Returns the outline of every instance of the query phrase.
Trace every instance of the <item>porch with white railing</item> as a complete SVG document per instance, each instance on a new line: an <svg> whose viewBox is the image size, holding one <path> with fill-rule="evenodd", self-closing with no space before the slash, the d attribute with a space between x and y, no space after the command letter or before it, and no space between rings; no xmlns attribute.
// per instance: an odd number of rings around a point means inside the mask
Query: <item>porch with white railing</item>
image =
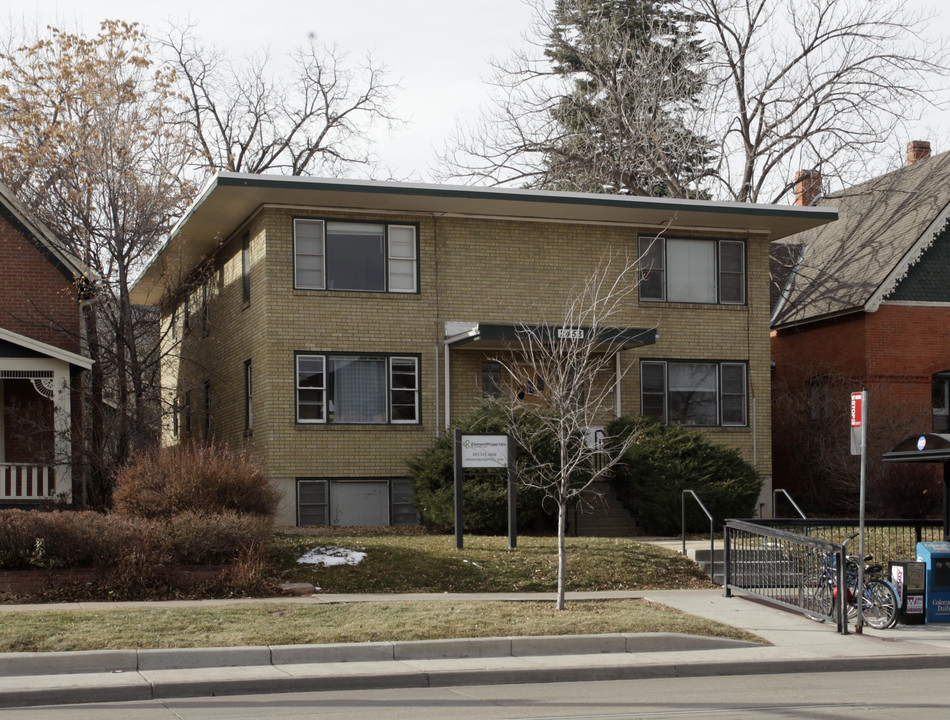
<svg viewBox="0 0 950 720"><path fill-rule="evenodd" d="M53 466L36 464L18 463L0 463L0 502L9 501L34 501L52 498L57 494L55 478L56 474Z"/></svg>

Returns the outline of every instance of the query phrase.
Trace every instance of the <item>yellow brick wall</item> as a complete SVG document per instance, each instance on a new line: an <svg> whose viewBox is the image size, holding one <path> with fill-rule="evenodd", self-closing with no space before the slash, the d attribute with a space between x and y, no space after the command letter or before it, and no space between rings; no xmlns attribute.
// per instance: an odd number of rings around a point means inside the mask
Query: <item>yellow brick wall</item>
<svg viewBox="0 0 950 720"><path fill-rule="evenodd" d="M207 337L198 330L196 319L175 352L169 352L163 375L166 397L192 386L195 427L202 429L203 381L212 382L212 429L217 440L248 443L265 459L270 473L285 495L279 523L295 524L295 479L301 477L340 478L405 477L405 459L428 446L445 423L442 340L445 321L558 324L565 298L592 273L606 254L634 259L640 228L365 212L351 213L264 208L250 220L251 301L242 300L240 228L217 253ZM748 304L741 307L638 302L636 292L609 324L657 329L656 345L623 353L623 365L631 367L621 386L623 413L639 412L639 358L749 361L750 427L703 429L714 441L738 448L751 461L754 453L760 469L770 469L768 293L768 243L761 237L748 239ZM418 224L420 292L412 294L295 290L293 275L293 221L295 217L338 218L369 222ZM295 352L370 352L418 356L420 362L421 422L417 425L362 425L298 424L295 420ZM481 403L481 363L498 353L460 348L451 352L451 416L455 418ZM254 386L254 431L249 437L244 434L244 361L252 359ZM691 233L670 230L666 235L681 237ZM751 399L757 400L753 427Z"/></svg>

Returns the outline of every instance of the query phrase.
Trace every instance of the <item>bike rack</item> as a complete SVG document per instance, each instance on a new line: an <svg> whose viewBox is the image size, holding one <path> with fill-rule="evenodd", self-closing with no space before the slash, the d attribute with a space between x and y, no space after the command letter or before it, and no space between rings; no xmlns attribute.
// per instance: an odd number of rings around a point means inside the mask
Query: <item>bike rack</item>
<svg viewBox="0 0 950 720"><path fill-rule="evenodd" d="M710 550L710 569L714 568L714 524L712 514L709 512L695 492L687 489L682 491L681 500L681 524L682 546L682 554L686 556L686 541L685 537L686 517L686 498L687 494L691 495L709 520Z"/></svg>
<svg viewBox="0 0 950 720"><path fill-rule="evenodd" d="M773 519L775 516L775 508L778 495L780 493L785 497L794 508L802 519L807 519L806 515L792 498L786 490L782 489L773 489Z"/></svg>

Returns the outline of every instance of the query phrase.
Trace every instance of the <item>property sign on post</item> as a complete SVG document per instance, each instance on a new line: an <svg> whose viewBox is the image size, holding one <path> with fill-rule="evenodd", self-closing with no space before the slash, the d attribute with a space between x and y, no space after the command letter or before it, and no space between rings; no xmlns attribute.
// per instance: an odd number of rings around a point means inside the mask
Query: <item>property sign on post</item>
<svg viewBox="0 0 950 720"><path fill-rule="evenodd" d="M508 464L508 435L477 435L461 434L461 463L463 468L506 468Z"/></svg>
<svg viewBox="0 0 950 720"><path fill-rule="evenodd" d="M487 468L505 470L508 482L508 505L509 549L516 548L517 538L515 444L509 435L462 434L461 430L456 429L454 433L455 457L455 480L454 484L455 496L455 529L457 549L463 549L463 521L462 488L464 470L472 468Z"/></svg>

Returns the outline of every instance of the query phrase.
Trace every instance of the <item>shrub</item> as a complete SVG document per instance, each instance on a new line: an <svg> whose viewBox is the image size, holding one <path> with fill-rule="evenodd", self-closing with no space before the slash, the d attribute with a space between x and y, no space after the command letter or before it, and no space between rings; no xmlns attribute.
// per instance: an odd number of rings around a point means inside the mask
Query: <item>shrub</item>
<svg viewBox="0 0 950 720"><path fill-rule="evenodd" d="M167 448L153 448L138 454L117 474L113 508L117 513L147 518L165 518L185 512L211 514L219 512L233 512L266 516L274 516L281 496L267 480L263 466L247 449L233 449L228 445L183 445Z"/></svg>
<svg viewBox="0 0 950 720"><path fill-rule="evenodd" d="M696 493L713 516L718 528L727 517L753 517L763 481L756 471L736 450L715 445L698 432L640 417L624 417L613 421L605 428L607 437L620 437L634 433L639 435L638 441L629 448L622 462L616 466L613 476L625 504L636 512L639 525L649 534L674 535L681 533L682 513L682 490L689 489ZM708 530L708 520L692 500L687 500L687 532L701 532Z"/></svg>
<svg viewBox="0 0 950 720"><path fill-rule="evenodd" d="M46 512L3 510L0 514L0 568L7 569L100 567L128 571L133 567L152 573L160 566L176 564L215 565L242 559L248 553L261 552L270 535L270 518L231 512L212 514L186 512L166 519L147 519L114 514L106 515L93 512L62 511Z"/></svg>
<svg viewBox="0 0 950 720"><path fill-rule="evenodd" d="M445 530L454 527L454 433L445 431L429 448L407 462L415 494L415 504L423 524L432 529ZM502 472L469 468L463 483L463 522L465 531L484 534L503 534L507 532L507 480ZM507 432L508 415L498 404L489 403L460 419L455 427L469 433L502 434ZM542 519L542 495L540 491L520 486L518 490L517 500L518 528L525 529L534 527ZM516 422L531 423L531 414L521 414ZM551 461L556 462L557 454L552 445Z"/></svg>

